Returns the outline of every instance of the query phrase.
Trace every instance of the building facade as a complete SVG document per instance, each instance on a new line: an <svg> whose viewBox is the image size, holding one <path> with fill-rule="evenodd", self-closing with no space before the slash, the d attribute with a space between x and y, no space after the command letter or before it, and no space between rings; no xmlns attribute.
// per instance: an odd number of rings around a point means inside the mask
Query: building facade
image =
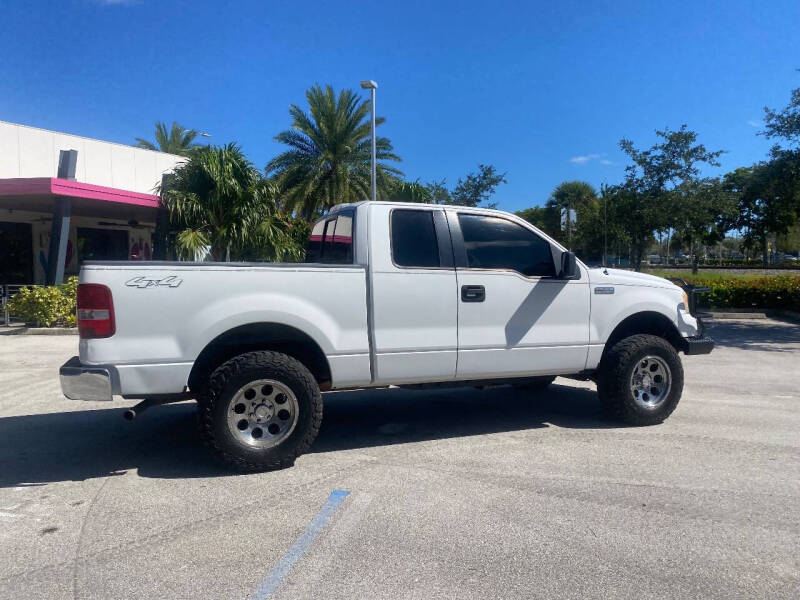
<svg viewBox="0 0 800 600"><path fill-rule="evenodd" d="M76 274L84 260L146 260L153 256L153 235L160 210L160 201L157 192L163 176L185 161L184 157L0 121L0 285L59 283L66 276Z"/></svg>

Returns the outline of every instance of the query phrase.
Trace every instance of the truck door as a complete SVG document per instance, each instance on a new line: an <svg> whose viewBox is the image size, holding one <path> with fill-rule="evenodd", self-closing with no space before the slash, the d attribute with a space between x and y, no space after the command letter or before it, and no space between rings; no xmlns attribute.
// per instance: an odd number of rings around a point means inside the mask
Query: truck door
<svg viewBox="0 0 800 600"><path fill-rule="evenodd" d="M455 378L457 354L457 287L450 236L444 211L431 207L413 208L371 205L371 240L370 269L372 281L375 381L379 383L441 381Z"/></svg>
<svg viewBox="0 0 800 600"><path fill-rule="evenodd" d="M511 219L493 215L455 211L447 213L453 238L459 292L458 331L459 344L457 377L462 379L578 372L584 369L588 350L590 301L587 271L579 265L581 276L578 280L558 280L551 244L533 230Z"/></svg>

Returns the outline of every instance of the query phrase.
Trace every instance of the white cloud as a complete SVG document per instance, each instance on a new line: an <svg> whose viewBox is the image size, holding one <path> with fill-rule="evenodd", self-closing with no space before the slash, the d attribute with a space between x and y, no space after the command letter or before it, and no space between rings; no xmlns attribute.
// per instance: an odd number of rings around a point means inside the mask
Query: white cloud
<svg viewBox="0 0 800 600"><path fill-rule="evenodd" d="M601 159L600 158L605 155L600 154L596 154L591 154L575 156L569 159L569 161L575 164L581 164L579 165L585 164L593 160Z"/></svg>
<svg viewBox="0 0 800 600"><path fill-rule="evenodd" d="M613 165L614 163L606 158L607 154L605 153L588 153L590 154L574 156L570 158L569 162L579 165L584 165L588 163L593 161L597 161L601 164L606 165Z"/></svg>
<svg viewBox="0 0 800 600"><path fill-rule="evenodd" d="M749 126L759 128L757 127L761 127L761 123L757 121L753 120L748 120L747 123Z"/></svg>

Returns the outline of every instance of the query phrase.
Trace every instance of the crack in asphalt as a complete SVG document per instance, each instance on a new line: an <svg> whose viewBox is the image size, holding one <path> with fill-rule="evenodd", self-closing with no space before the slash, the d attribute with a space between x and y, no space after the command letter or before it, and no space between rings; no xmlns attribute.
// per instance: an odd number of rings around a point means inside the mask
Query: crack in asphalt
<svg viewBox="0 0 800 600"><path fill-rule="evenodd" d="M78 596L78 570L80 555L80 550L85 534L86 527L88 519L97 500L106 485L110 480L112 476L107 476L94 495L91 500L84 515L76 544L73 562L72 591L73 589L73 600L77 600Z"/></svg>

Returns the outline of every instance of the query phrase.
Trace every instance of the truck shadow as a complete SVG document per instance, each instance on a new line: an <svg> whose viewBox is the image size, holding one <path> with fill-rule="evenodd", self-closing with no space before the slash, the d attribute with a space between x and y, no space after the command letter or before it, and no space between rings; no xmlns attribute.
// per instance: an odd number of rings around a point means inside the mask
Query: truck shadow
<svg viewBox="0 0 800 600"><path fill-rule="evenodd" d="M0 418L0 487L40 485L61 481L77 481L123 474L135 468L140 476L156 478L184 478L229 476L234 474L214 461L202 444L195 427L195 407L193 401L154 408L131 424L122 419L123 408L75 411ZM317 453L540 428L551 425L568 428L605 428L619 425L604 420L594 391L565 385L554 385L544 392L531 392L505 387L483 390L464 388L433 390L391 389L329 393L325 395L325 416L320 434L311 451Z"/></svg>
<svg viewBox="0 0 800 600"><path fill-rule="evenodd" d="M337 392L327 394L322 429L310 452L323 452L389 445L542 428L553 426L576 429L618 427L619 424L608 421L603 414L595 391L571 386L554 384L547 389L539 391L521 390L506 386L481 390L468 387L430 390L384 389L367 391Z"/></svg>

